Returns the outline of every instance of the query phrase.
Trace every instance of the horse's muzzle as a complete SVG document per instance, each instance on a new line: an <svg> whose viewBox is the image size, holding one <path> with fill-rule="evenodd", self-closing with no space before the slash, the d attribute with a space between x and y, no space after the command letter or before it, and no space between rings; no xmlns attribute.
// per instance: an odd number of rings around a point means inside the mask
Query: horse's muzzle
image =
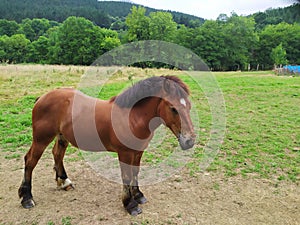
<svg viewBox="0 0 300 225"><path fill-rule="evenodd" d="M179 142L182 150L186 150L191 148L193 147L195 143L195 139L191 137L187 137L182 135L181 133L179 137Z"/></svg>

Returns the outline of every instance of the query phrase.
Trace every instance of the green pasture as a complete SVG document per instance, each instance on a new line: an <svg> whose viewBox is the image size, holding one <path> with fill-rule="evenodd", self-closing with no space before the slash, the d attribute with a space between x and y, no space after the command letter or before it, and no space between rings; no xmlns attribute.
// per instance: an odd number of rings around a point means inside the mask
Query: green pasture
<svg viewBox="0 0 300 225"><path fill-rule="evenodd" d="M235 176L239 175L245 177L266 178L277 182L283 180L299 182L300 164L300 77L282 77L276 76L271 72L228 72L214 74L223 93L226 105L226 135L218 155L207 170L211 173L218 173L227 176ZM31 143L31 110L37 97L50 90L59 87L77 87L82 74L86 71L87 67L61 66L51 66L12 65L8 66L0 66L0 140L1 160L22 160ZM178 71L130 69L127 68L125 72L120 70L117 76L105 85L98 96L105 99L109 98L143 77L165 74L175 74L180 76L191 88L193 103L199 117L199 124L196 124L198 135L198 140L192 158L186 166L191 176L196 176L200 172L199 165L203 158L203 149L210 135L211 115L210 108L205 95L188 75ZM143 159L143 163L158 163L170 154L177 145L176 139L167 132L168 143L164 145L159 145L155 151L147 151ZM81 152L69 146L66 159L72 161L83 160Z"/></svg>

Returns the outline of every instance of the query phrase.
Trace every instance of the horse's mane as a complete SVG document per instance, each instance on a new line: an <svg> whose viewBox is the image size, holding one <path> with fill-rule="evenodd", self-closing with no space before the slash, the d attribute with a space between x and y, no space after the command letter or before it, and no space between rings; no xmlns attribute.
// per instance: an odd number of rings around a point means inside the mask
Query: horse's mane
<svg viewBox="0 0 300 225"><path fill-rule="evenodd" d="M140 103L141 101L154 96L159 97L163 97L161 96L163 89L167 92L170 97L180 97L178 98L186 97L190 93L188 87L182 80L175 76L162 76L158 77L153 77L140 81L129 88L119 95L111 98L109 102L113 102L120 107L125 108L129 108L135 105Z"/></svg>

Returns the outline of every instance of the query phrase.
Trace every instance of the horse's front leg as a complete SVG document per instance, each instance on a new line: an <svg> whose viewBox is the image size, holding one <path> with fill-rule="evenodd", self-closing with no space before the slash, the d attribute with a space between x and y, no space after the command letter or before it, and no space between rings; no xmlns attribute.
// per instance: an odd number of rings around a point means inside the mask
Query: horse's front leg
<svg viewBox="0 0 300 225"><path fill-rule="evenodd" d="M119 152L119 161L121 170L121 174L123 183L123 189L122 200L124 208L126 209L128 213L134 216L139 215L142 211L142 209L138 207L139 202L138 201L143 195L139 190L137 183L136 175L136 169L138 165L134 165L135 160L136 156L136 152L134 151L130 152L129 151L125 152Z"/></svg>
<svg viewBox="0 0 300 225"><path fill-rule="evenodd" d="M132 167L133 175L133 181L132 186L131 188L133 197L136 202L138 202L138 204L144 204L148 201L147 200L144 196L144 195L140 190L138 183L138 176L140 168L140 163L141 155L140 158L136 158L137 162L136 160L135 166Z"/></svg>
<svg viewBox="0 0 300 225"><path fill-rule="evenodd" d="M124 208L126 209L128 213L134 216L135 216L141 213L142 211L142 209L138 207L138 203L134 198L132 185L133 181L132 165L129 165L125 163L121 162L120 161L121 172L123 184L123 187L122 200Z"/></svg>

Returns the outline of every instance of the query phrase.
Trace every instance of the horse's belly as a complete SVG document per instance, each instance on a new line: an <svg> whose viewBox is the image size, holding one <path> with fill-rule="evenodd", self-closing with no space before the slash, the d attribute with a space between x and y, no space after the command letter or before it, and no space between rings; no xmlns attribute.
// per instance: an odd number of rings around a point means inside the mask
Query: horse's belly
<svg viewBox="0 0 300 225"><path fill-rule="evenodd" d="M95 107L97 103L98 99L90 98L85 96L78 92L74 97L73 102L71 109L71 113L72 117L71 121L72 131L74 137L74 141L77 147L83 150L92 151L106 151L106 149L100 138L97 130L96 115Z"/></svg>

